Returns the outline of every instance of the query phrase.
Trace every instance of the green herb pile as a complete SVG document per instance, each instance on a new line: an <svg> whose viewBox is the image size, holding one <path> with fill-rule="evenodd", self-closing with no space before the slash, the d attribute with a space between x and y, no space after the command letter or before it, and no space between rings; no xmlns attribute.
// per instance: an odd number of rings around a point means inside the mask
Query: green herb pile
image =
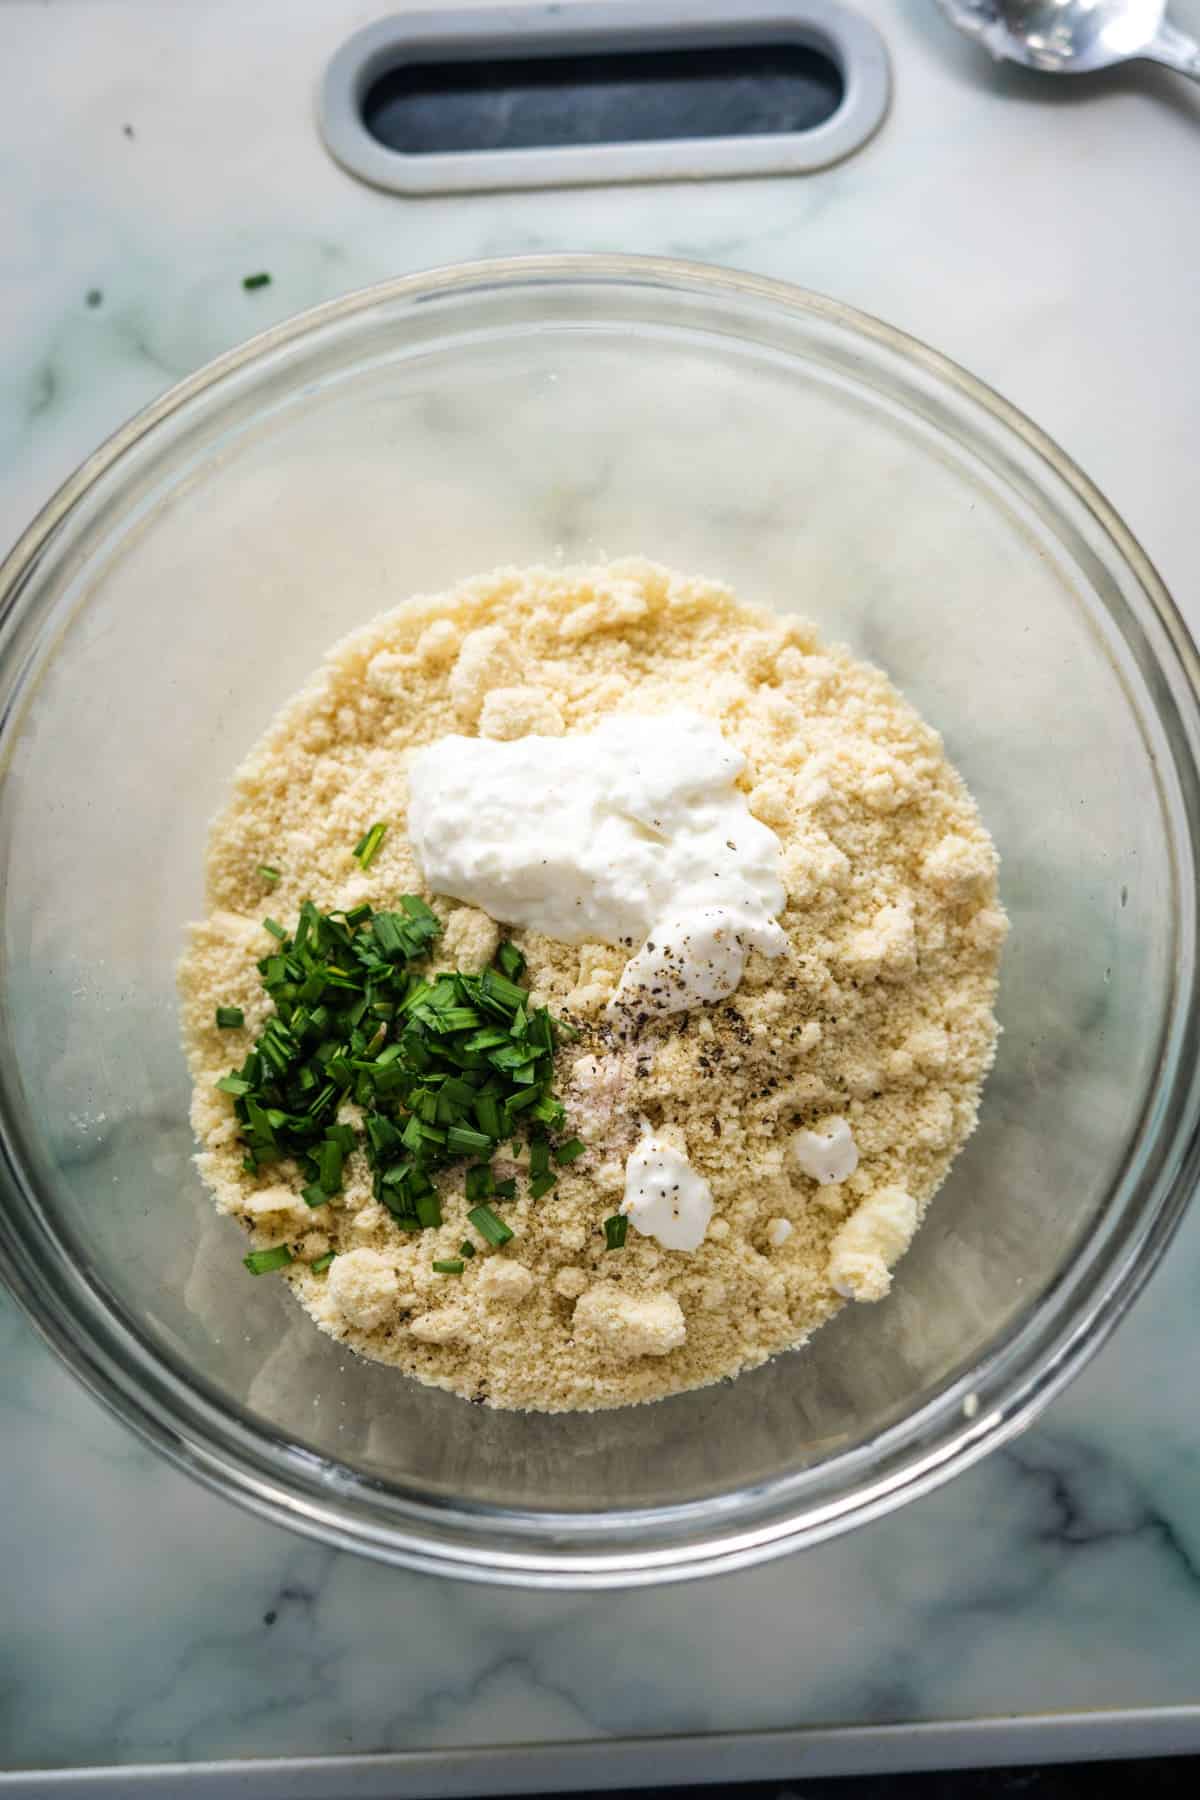
<svg viewBox="0 0 1200 1800"><path fill-rule="evenodd" d="M572 1034L544 1008L529 1008L527 989L519 985L525 961L512 943L501 944L496 965L477 975L447 972L428 980L412 966L427 959L441 924L424 900L406 894L395 911L375 911L367 904L329 914L304 901L293 936L273 919L263 920L279 947L257 965L275 1009L242 1066L216 1083L232 1097L246 1151L242 1167L251 1174L285 1156L297 1159L304 1173L303 1199L315 1208L341 1191L345 1159L362 1141L374 1178L374 1193L401 1229L417 1232L443 1223L433 1175L463 1159L470 1221L489 1243L500 1246L514 1234L488 1203L516 1198L516 1179L497 1180L490 1162L501 1143L523 1137L529 1142L529 1194L538 1200L557 1184L550 1162L569 1164L585 1151L577 1137L553 1142L564 1123L564 1108L551 1092L555 1043ZM247 1256L250 1271L263 1274L292 1260L286 1245ZM343 1100L352 1100L364 1113L362 1134L336 1118ZM215 1022L230 1028L243 1025L241 1009L220 1007ZM459 1257L434 1266L458 1275L474 1247L463 1244Z"/></svg>

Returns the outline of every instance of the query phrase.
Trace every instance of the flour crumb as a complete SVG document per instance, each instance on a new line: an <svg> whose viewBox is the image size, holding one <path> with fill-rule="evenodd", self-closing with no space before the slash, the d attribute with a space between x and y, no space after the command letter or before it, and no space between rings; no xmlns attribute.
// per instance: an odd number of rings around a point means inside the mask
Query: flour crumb
<svg viewBox="0 0 1200 1800"><path fill-rule="evenodd" d="M385 1256L373 1250L362 1247L337 1256L329 1271L327 1286L329 1301L347 1323L368 1331L381 1324L393 1310L399 1293L399 1286L395 1272Z"/></svg>
<svg viewBox="0 0 1200 1800"><path fill-rule="evenodd" d="M641 1297L626 1293L613 1283L607 1282L588 1289L575 1304L574 1327L577 1339L585 1343L590 1339L604 1352L620 1358L655 1357L664 1356L683 1345L686 1335L684 1316L677 1300L669 1293Z"/></svg>
<svg viewBox="0 0 1200 1800"><path fill-rule="evenodd" d="M914 1199L900 1187L888 1186L873 1193L838 1231L832 1242L829 1265L829 1280L838 1293L857 1301L877 1301L885 1296L891 1287L891 1269L910 1242L917 1225L917 1208Z"/></svg>

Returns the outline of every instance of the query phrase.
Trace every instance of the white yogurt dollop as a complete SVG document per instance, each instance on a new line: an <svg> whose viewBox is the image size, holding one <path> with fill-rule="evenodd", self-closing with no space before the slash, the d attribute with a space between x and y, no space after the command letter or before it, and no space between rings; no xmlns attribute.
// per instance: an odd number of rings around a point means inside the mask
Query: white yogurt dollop
<svg viewBox="0 0 1200 1800"><path fill-rule="evenodd" d="M627 1159L625 1195L620 1208L641 1234L655 1237L665 1248L689 1252L697 1249L703 1240L714 1209L710 1187L678 1149L651 1134L643 1138Z"/></svg>
<svg viewBox="0 0 1200 1800"><path fill-rule="evenodd" d="M826 1121L827 1131L798 1130L791 1139L791 1149L794 1160L801 1170L820 1185L834 1185L847 1180L856 1170L860 1157L849 1123L842 1116L834 1116Z"/></svg>
<svg viewBox="0 0 1200 1800"><path fill-rule="evenodd" d="M787 942L775 918L787 900L780 876L781 845L774 832L753 817L735 783L746 761L710 720L685 710L658 716L612 715L588 734L554 738L533 735L507 742L450 735L419 751L410 766L409 836L431 889L480 907L495 919L569 942L600 941L641 948L626 970L615 1003L628 1010L671 1012L727 995L736 988L750 947L778 956Z"/></svg>

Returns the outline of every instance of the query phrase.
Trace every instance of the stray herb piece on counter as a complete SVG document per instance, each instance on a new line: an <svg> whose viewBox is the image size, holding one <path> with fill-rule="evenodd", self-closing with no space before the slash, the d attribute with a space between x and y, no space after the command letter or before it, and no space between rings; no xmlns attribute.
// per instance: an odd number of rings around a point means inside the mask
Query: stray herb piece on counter
<svg viewBox="0 0 1200 1800"><path fill-rule="evenodd" d="M607 1250L613 1250L623 1248L626 1242L628 1227L628 1218L623 1215L614 1215L604 1220L604 1230Z"/></svg>
<svg viewBox="0 0 1200 1800"><path fill-rule="evenodd" d="M432 1265L433 1271L445 1275L458 1276L463 1275L465 1264L461 1259L444 1259L433 1261Z"/></svg>
<svg viewBox="0 0 1200 1800"><path fill-rule="evenodd" d="M250 1252L243 1259L245 1267L254 1275L261 1275L287 1266L294 1261L292 1251L286 1243L269 1248Z"/></svg>
<svg viewBox="0 0 1200 1800"><path fill-rule="evenodd" d="M216 1027L224 1029L241 1028L244 1024L244 1014L241 1008L229 1006L217 1006L215 1013Z"/></svg>
<svg viewBox="0 0 1200 1800"><path fill-rule="evenodd" d="M567 1164L585 1149L578 1138L553 1147L547 1134L559 1130L566 1114L552 1093L553 1059L561 1028L545 1008L529 1008L529 992L512 978L525 970L519 951L480 973L420 974L442 926L424 900L405 894L394 911L377 911L364 902L347 911L324 913L309 899L301 905L293 934L271 918L263 922L278 942L256 965L274 1009L241 1066L215 1083L231 1096L250 1175L287 1157L300 1165L302 1199L313 1209L329 1203L342 1191L346 1158L361 1149L372 1173L374 1197L405 1232L438 1228L443 1220L434 1175L465 1157L464 1188L471 1222L491 1246L505 1244L514 1233L485 1201L515 1199L516 1179L496 1180L490 1160L502 1143L524 1136L530 1145L530 1192L535 1200L556 1184L550 1157ZM254 1273L287 1265L292 1255L284 1247L255 1254ZM359 843L360 862L373 855L386 827L379 823ZM338 1117L344 1102L362 1110L361 1130ZM245 1022L241 1008L218 1008L218 1024ZM477 1253L465 1242L454 1262Z"/></svg>
<svg viewBox="0 0 1200 1800"><path fill-rule="evenodd" d="M269 865L259 865L257 871L261 878L271 886L276 885L281 878L281 871Z"/></svg>
<svg viewBox="0 0 1200 1800"><path fill-rule="evenodd" d="M271 274L265 272L258 272L243 277L242 286L245 291L254 291L270 285L272 280Z"/></svg>
<svg viewBox="0 0 1200 1800"><path fill-rule="evenodd" d="M353 853L364 871L368 869L384 838L387 828L386 822L375 823L358 843Z"/></svg>

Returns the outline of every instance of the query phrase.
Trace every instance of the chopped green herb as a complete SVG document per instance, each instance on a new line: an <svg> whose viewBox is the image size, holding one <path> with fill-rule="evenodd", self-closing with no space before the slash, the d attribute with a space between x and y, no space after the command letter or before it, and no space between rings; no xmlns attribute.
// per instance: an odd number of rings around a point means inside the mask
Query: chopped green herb
<svg viewBox="0 0 1200 1800"><path fill-rule="evenodd" d="M489 1164L483 1163L469 1166L465 1175L465 1196L468 1202L477 1202L486 1199L492 1195L495 1185L493 1173Z"/></svg>
<svg viewBox="0 0 1200 1800"><path fill-rule="evenodd" d="M243 277L242 286L245 291L254 291L270 285L272 280L271 275L265 271L251 274Z"/></svg>
<svg viewBox="0 0 1200 1800"><path fill-rule="evenodd" d="M321 1273L328 1269L335 1259L336 1253L332 1250L313 1260L310 1266L312 1273Z"/></svg>
<svg viewBox="0 0 1200 1800"><path fill-rule="evenodd" d="M604 1230L607 1249L612 1250L623 1248L626 1242L628 1227L628 1218L623 1215L614 1215L604 1221Z"/></svg>
<svg viewBox="0 0 1200 1800"><path fill-rule="evenodd" d="M436 1193L419 1195L415 1202L416 1215L422 1227L427 1229L440 1227L443 1221L439 1200Z"/></svg>
<svg viewBox="0 0 1200 1800"><path fill-rule="evenodd" d="M376 822L358 843L353 853L364 871L369 867L383 840L387 829L386 822Z"/></svg>
<svg viewBox="0 0 1200 1800"><path fill-rule="evenodd" d="M550 1166L550 1147L548 1141L544 1139L532 1139L529 1148L529 1173L534 1178L548 1174Z"/></svg>
<svg viewBox="0 0 1200 1800"><path fill-rule="evenodd" d="M531 1181L529 1189L531 1198L535 1200L539 1199L556 1186L557 1182L557 1177L551 1173L546 1173L535 1176Z"/></svg>
<svg viewBox="0 0 1200 1800"><path fill-rule="evenodd" d="M333 1196L340 1190L342 1183L342 1173L344 1154L340 1142L328 1137L321 1147L318 1155L319 1171L319 1183L326 1196Z"/></svg>
<svg viewBox="0 0 1200 1800"><path fill-rule="evenodd" d="M517 986L495 969L484 970L481 982L483 996L497 1008L511 1015L524 1004L527 997L525 990Z"/></svg>
<svg viewBox="0 0 1200 1800"><path fill-rule="evenodd" d="M274 886L281 878L281 871L269 865L258 865L257 872L269 885Z"/></svg>
<svg viewBox="0 0 1200 1800"><path fill-rule="evenodd" d="M502 1220L486 1205L481 1204L470 1210L468 1214L469 1220L486 1240L494 1246L499 1246L510 1240L514 1234L510 1227Z"/></svg>
<svg viewBox="0 0 1200 1800"><path fill-rule="evenodd" d="M271 1248L253 1251L243 1257L244 1265L253 1275L261 1275L284 1267L294 1261L292 1251L286 1243Z"/></svg>
<svg viewBox="0 0 1200 1800"><path fill-rule="evenodd" d="M447 1148L453 1154L469 1154L489 1151L492 1147L491 1140L483 1133L466 1126L456 1125L450 1127L447 1136Z"/></svg>
<svg viewBox="0 0 1200 1800"><path fill-rule="evenodd" d="M443 1259L433 1261L432 1267L435 1272L446 1275L461 1276L464 1272L464 1262L459 1259Z"/></svg>
<svg viewBox="0 0 1200 1800"><path fill-rule="evenodd" d="M476 1253L473 1243L469 1240L464 1240L459 1248L459 1255L464 1258L469 1259L474 1257Z"/></svg>
<svg viewBox="0 0 1200 1800"><path fill-rule="evenodd" d="M521 952L510 941L505 941L500 947L496 959L505 976L514 981L519 979L525 968L525 959Z"/></svg>
<svg viewBox="0 0 1200 1800"><path fill-rule="evenodd" d="M554 1154L555 1160L561 1165L572 1163L585 1153L586 1147L580 1139L574 1137L555 1147Z"/></svg>
<svg viewBox="0 0 1200 1800"><path fill-rule="evenodd" d="M216 1025L221 1029L238 1028L244 1026L244 1014L242 1008L227 1006L218 1006L215 1013Z"/></svg>
<svg viewBox="0 0 1200 1800"><path fill-rule="evenodd" d="M257 967L273 1009L245 1060L216 1084L231 1097L247 1174L288 1158L301 1168L301 1197L314 1208L334 1200L343 1186L345 1158L361 1148L371 1173L374 1196L401 1230L417 1232L443 1223L435 1176L465 1158L464 1185L472 1222L488 1243L503 1244L513 1234L487 1203L516 1199L516 1179L496 1180L489 1160L505 1140L531 1139L531 1191L539 1195L553 1187L552 1159L571 1161L576 1139L551 1152L548 1135L559 1131L565 1114L551 1091L557 1024L544 1009L529 1009L527 991L513 980L525 967L515 949L484 972L421 972L442 927L426 901L406 894L391 911L375 912L369 904L326 914L308 899L300 906L291 934L274 918L264 922L276 941ZM380 821L359 844L360 861L373 855L386 827ZM362 1109L360 1127L338 1118L347 1099ZM242 1008L227 1008L220 1018L244 1023Z"/></svg>

